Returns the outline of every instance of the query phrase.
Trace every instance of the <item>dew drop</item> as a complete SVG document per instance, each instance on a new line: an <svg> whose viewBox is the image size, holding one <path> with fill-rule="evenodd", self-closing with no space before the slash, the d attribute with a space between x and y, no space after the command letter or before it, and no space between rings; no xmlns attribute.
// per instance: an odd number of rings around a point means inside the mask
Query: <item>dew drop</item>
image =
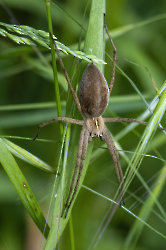
<svg viewBox="0 0 166 250"><path fill-rule="evenodd" d="M27 188L26 184L24 183L23 182L23 187L26 188Z"/></svg>

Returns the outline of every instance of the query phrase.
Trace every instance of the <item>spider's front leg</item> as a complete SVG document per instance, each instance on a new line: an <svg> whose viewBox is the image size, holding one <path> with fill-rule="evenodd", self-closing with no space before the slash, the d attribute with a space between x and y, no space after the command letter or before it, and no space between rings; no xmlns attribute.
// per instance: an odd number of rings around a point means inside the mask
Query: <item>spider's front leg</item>
<svg viewBox="0 0 166 250"><path fill-rule="evenodd" d="M35 138L33 139L34 141L38 138L41 128L42 128L53 122L58 121L64 122L68 123L67 122L72 124L83 125L83 121L82 120L78 120L70 118L62 117L58 117L54 118L46 122L39 125L38 128L37 134Z"/></svg>
<svg viewBox="0 0 166 250"><path fill-rule="evenodd" d="M119 201L120 199L120 203L123 199L124 189L123 190L124 186L124 179L123 174L120 163L119 159L119 155L117 151L112 138L109 131L106 126L105 124L103 131L102 141L103 140L105 140L110 153L113 159L115 169L117 177L118 184L120 188L119 190L120 194ZM123 202L124 204L124 201Z"/></svg>
<svg viewBox="0 0 166 250"><path fill-rule="evenodd" d="M65 212L65 218L66 218L68 211L75 197L76 193L78 189L80 179L82 171L84 165L84 161L86 157L87 148L88 146L88 142L90 135L89 136L89 131L87 130L85 125L83 125L83 127L81 131L80 137L78 150L76 164L73 176L72 181L69 192L67 200L61 216L62 218ZM74 186L75 184L75 188Z"/></svg>

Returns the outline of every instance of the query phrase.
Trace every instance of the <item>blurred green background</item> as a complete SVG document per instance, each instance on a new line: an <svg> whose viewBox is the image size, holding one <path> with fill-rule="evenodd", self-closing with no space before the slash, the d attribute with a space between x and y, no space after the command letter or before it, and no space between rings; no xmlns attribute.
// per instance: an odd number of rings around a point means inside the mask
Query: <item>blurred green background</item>
<svg viewBox="0 0 166 250"><path fill-rule="evenodd" d="M166 79L165 73L166 69L166 48L165 44L166 36L166 1L146 1L118 0L116 1L106 1L107 25L112 35L117 51L117 64L135 84L149 103L156 94L149 76L144 67L146 65L159 89ZM53 102L55 101L55 95L52 72L42 69L42 63L31 47L24 45L19 45L7 38L0 37L0 134L19 137L34 138L39 124L57 116L56 108L42 108L38 109L28 108L27 104ZM0 165L0 250L13 249L39 249L42 238L41 234L21 203L16 192L4 170ZM100 224L110 205L109 201L92 193L86 189L82 188L72 211L75 249L83 250L88 248ZM66 0L52 3L51 8L54 33L58 40L72 49L78 50L79 40L83 41L85 37L85 32L81 30L81 26L87 29L90 7L90 0L86 11L87 1ZM99 156L94 154L85 179L84 185L112 199L117 189L116 176L112 160L108 150L102 148ZM145 105L126 78L116 71L116 79L109 106L104 116L109 117L114 113L118 116L135 118L146 109ZM56 169L61 145L60 143L59 124L55 123L42 129L40 137L51 140L55 142L43 142L24 139L10 139L15 143L42 159ZM13 15L21 25L26 25L38 29L48 31L45 1L17 0L3 0L4 4L9 8ZM122 209L118 209L95 249L124 249L125 242L136 219ZM46 217L47 214L53 185L53 176L20 160L16 159L39 203ZM134 249L165 249L165 239L145 226ZM164 163L158 159L150 157L145 157L138 172L146 182L163 168ZM136 130L124 136L119 142L122 150L132 151L126 155L131 158L144 128L139 126ZM150 147L149 154L164 159L166 147L166 140L161 131L157 131ZM153 228L166 235L166 229L165 222L151 212L147 221ZM69 228L67 226L60 240L60 249L72 249ZM74 56L63 56L64 63L71 79L73 70ZM4 7L0 4L0 22L12 24L11 17ZM67 84L62 74L60 88L61 100L65 101L67 97ZM124 128L124 124L108 124L109 128L115 136ZM111 76L111 62L106 55L105 77L109 83ZM133 193L142 185L136 176L128 190ZM165 211L165 186L157 199ZM153 21L148 24L146 22L140 27L134 26L159 15L165 13L165 17ZM138 204L130 211L138 215L143 204ZM50 51L39 46L40 50L46 58L50 55ZM125 202L127 209L135 202L135 198L131 198ZM20 104L19 108L4 110L4 106ZM120 156L121 163L124 173L127 167L127 162ZM106 51L112 56L111 44L107 42ZM94 151L103 144L96 138ZM123 33L125 25L133 25L130 31ZM146 192L146 188L136 193L139 197ZM63 117L65 114L65 105L63 101L62 106ZM161 124L166 128L166 117ZM57 69L63 74L59 64ZM156 207L152 208L160 215Z"/></svg>

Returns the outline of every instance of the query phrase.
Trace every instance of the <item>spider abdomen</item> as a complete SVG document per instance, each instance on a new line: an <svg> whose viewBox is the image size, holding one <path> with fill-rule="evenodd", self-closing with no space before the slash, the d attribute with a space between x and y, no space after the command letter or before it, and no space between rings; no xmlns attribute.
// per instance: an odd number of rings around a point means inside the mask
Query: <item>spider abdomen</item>
<svg viewBox="0 0 166 250"><path fill-rule="evenodd" d="M109 90L108 85L104 77L97 67L92 63L88 65L88 66L85 70L79 85L79 99L82 111L86 116L94 117L98 117L102 115L106 108L108 104L109 98Z"/></svg>

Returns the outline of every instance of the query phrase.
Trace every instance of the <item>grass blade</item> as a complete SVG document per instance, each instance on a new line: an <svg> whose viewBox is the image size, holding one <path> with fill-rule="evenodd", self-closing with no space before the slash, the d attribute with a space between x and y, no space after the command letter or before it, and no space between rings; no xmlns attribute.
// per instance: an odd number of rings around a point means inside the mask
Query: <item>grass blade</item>
<svg viewBox="0 0 166 250"><path fill-rule="evenodd" d="M15 188L23 204L30 215L39 229L42 233L46 222L40 207L24 176L21 171L19 167L11 154L4 143L3 142L1 138L0 141L0 161L3 167ZM47 237L48 236L49 228L47 224L45 232L45 237Z"/></svg>
<svg viewBox="0 0 166 250"><path fill-rule="evenodd" d="M45 247L45 249L54 249L63 231L66 226L70 216L74 202L74 200L70 208L66 219L62 218L61 219L62 199L62 195L64 204L66 199L67 198L71 183L71 181L75 166L77 153L78 149L78 141L80 133L80 128L75 126L74 127L75 129L71 131L71 138L69 146L68 156L67 161L67 165L65 171L65 175L63 178L63 173L60 177L57 193L56 200L55 199L54 209L51 228ZM103 59L105 46L104 47L103 22L103 14L105 11L105 1L96 0L98 1L92 1L92 5L88 29L85 41L85 48L84 52L88 54L90 52L102 59ZM83 170L80 181L79 187L77 193L78 194L85 176L88 166L93 146L93 142L88 146L88 150ZM64 156L66 156L68 145L68 140L65 143L65 149ZM93 36L96 35L96 39L92 42ZM75 115L79 115L77 110ZM66 158L64 158L64 167L65 163Z"/></svg>

